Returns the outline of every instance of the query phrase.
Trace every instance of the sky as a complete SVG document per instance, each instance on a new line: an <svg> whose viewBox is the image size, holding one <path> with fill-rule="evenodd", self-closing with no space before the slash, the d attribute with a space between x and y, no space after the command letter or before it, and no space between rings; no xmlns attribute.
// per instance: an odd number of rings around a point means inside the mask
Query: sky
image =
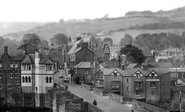
<svg viewBox="0 0 185 112"><path fill-rule="evenodd" d="M0 21L5 22L18 22L16 21L23 22L57 22L61 19L67 20L70 19L89 19L100 18L108 14L110 18L111 17L117 17L124 16L126 12L131 11L142 11L146 10L157 11L162 9L163 10L168 10L180 7L185 6L185 0L0 0Z"/></svg>

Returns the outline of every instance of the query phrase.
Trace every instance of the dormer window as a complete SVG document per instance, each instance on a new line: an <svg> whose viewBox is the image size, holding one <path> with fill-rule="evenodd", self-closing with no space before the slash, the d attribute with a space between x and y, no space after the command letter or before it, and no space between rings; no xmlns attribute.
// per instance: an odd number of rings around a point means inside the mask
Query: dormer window
<svg viewBox="0 0 185 112"><path fill-rule="evenodd" d="M46 64L46 71L52 71L52 64Z"/></svg>
<svg viewBox="0 0 185 112"><path fill-rule="evenodd" d="M157 85L156 82L150 82L150 87L152 88L156 88Z"/></svg>
<svg viewBox="0 0 185 112"><path fill-rule="evenodd" d="M136 77L139 78L140 78L140 73L136 73Z"/></svg>
<svg viewBox="0 0 185 112"><path fill-rule="evenodd" d="M88 74L88 69L85 69L85 74Z"/></svg>

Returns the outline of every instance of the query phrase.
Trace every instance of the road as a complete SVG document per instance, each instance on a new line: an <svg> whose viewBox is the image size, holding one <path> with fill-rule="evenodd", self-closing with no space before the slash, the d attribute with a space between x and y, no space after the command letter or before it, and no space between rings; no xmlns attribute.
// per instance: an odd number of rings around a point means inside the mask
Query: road
<svg viewBox="0 0 185 112"><path fill-rule="evenodd" d="M132 108L126 105L117 103L111 100L109 100L107 96L101 96L97 94L92 91L89 91L85 89L80 87L79 85L73 84L69 84L68 88L69 86L68 90L80 97L84 99L84 101L86 101L90 103L92 103L95 98L97 101L97 105L98 107L106 112L131 112ZM136 112L138 111L133 111Z"/></svg>

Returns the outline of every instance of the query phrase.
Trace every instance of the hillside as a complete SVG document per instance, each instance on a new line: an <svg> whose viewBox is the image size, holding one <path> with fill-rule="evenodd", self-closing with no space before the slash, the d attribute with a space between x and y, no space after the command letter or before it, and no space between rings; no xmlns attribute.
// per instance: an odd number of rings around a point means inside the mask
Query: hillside
<svg viewBox="0 0 185 112"><path fill-rule="evenodd" d="M35 27L44 25L45 23L30 22L0 22L0 36L6 34L14 32L26 31L31 29Z"/></svg>
<svg viewBox="0 0 185 112"><path fill-rule="evenodd" d="M4 37L14 38L18 40L22 39L23 35L27 33L36 33L43 39L49 40L54 34L59 33L63 33L67 35L67 36L71 36L72 38L81 33L95 33L106 32L110 32L114 34L115 32L119 32L123 31L124 32L128 30L138 30L142 31L144 28L144 30L148 30L152 32L151 30L156 30L165 29L165 32L171 31L171 29L178 30L178 29L183 30L179 32L182 32L185 27L185 7L180 7L182 8L179 8L167 11L160 11L156 12L146 11L139 12L135 11L128 12L125 16L117 18L102 18L90 20L80 20L62 21L54 23L50 23L30 29L30 30L14 33L10 33L3 36ZM119 42L120 38L119 38L115 37L111 37L117 42L115 43ZM107 36L112 36L112 34L111 34Z"/></svg>

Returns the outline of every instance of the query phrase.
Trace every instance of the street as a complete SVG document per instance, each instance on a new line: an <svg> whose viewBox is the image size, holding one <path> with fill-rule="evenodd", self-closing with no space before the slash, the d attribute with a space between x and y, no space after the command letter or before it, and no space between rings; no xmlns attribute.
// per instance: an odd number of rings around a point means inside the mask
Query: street
<svg viewBox="0 0 185 112"><path fill-rule="evenodd" d="M124 104L120 104L108 99L108 97L106 96L101 96L97 94L96 95L93 91L89 91L85 89L81 88L81 86L79 85L73 84L69 84L68 88L69 86L68 90L80 97L84 99L84 101L86 101L90 103L92 103L95 98L97 101L97 105L98 107L106 112L131 112L132 108ZM136 112L138 111L133 111Z"/></svg>

